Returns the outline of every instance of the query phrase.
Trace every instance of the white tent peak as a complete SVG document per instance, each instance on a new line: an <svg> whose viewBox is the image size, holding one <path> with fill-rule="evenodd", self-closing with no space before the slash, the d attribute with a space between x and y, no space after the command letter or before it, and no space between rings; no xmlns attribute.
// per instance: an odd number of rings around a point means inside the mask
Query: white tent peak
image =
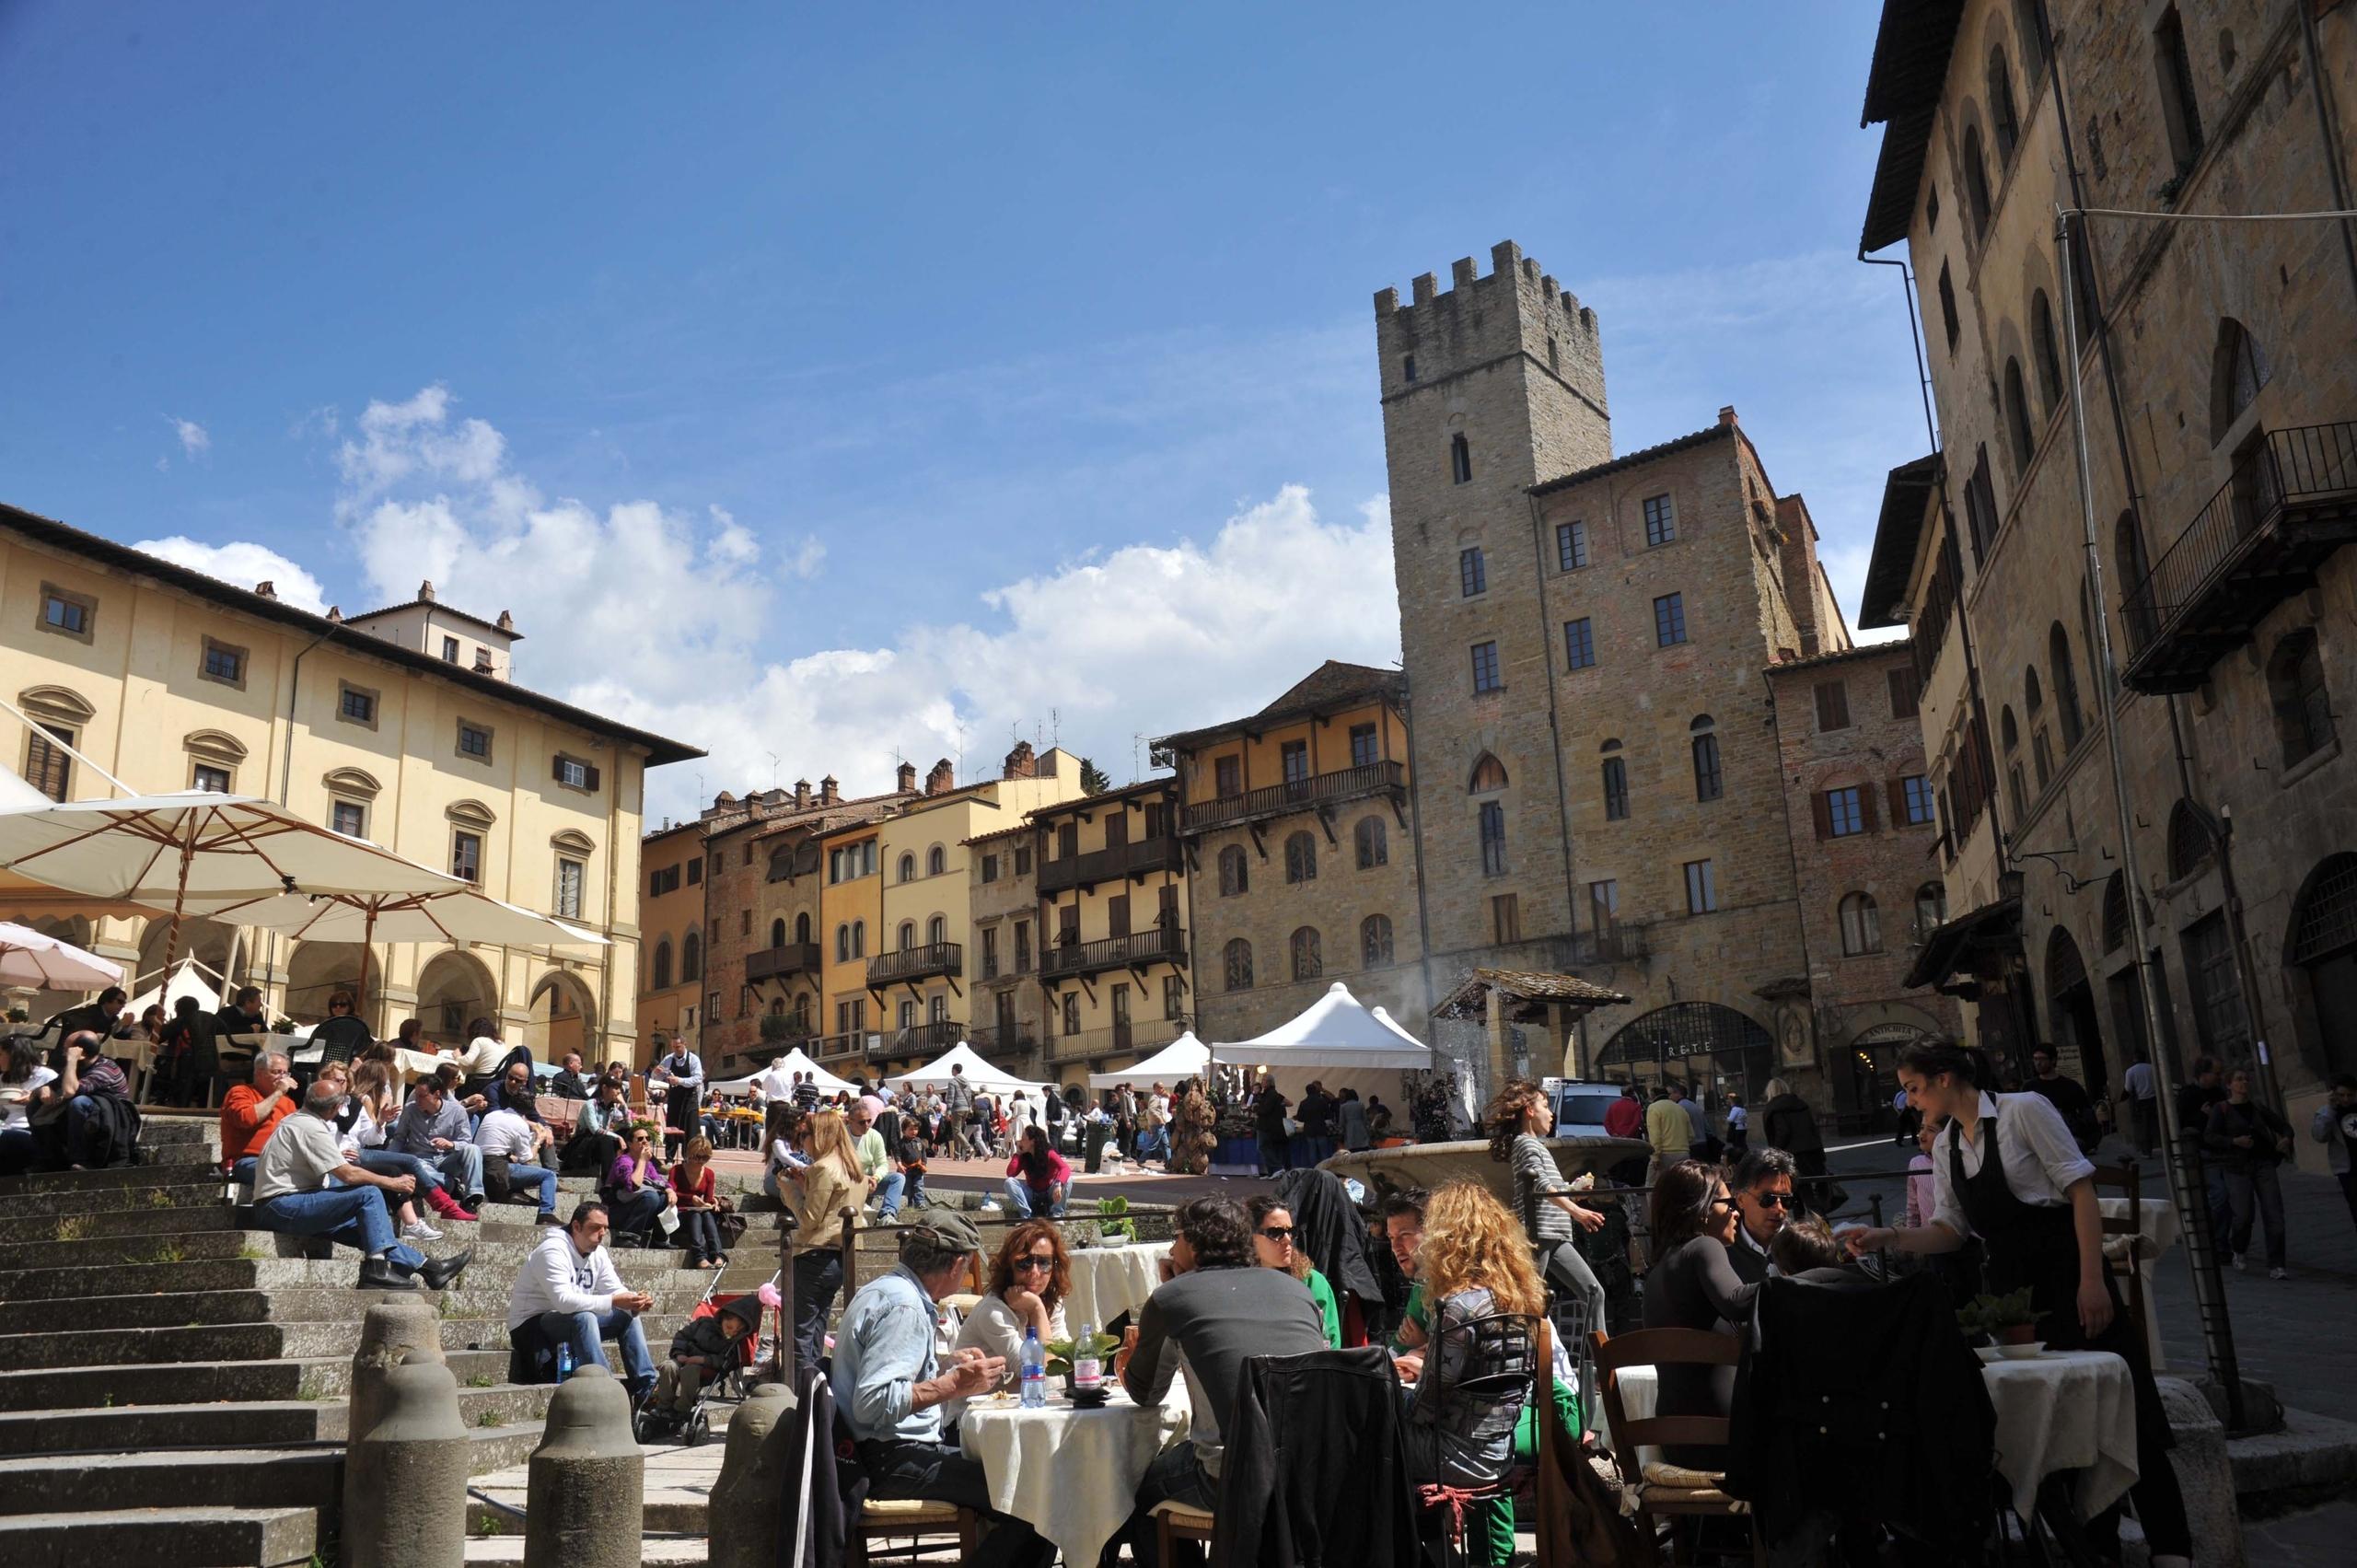
<svg viewBox="0 0 2357 1568"><path fill-rule="evenodd" d="M1220 1044L1215 1050L1222 1060L1271 1066L1317 1066L1424 1069L1432 1065L1432 1052L1379 1007L1371 1010L1358 1001L1340 980L1297 1016L1258 1037L1244 1041Z"/></svg>
<svg viewBox="0 0 2357 1568"><path fill-rule="evenodd" d="M1203 1077L1209 1067L1212 1051L1190 1029L1155 1052L1121 1070L1089 1074L1089 1086L1098 1088L1112 1087L1126 1084L1142 1086L1159 1082L1170 1086L1189 1077Z"/></svg>
<svg viewBox="0 0 2357 1568"><path fill-rule="evenodd" d="M963 1040L935 1061L884 1080L888 1086L919 1088L946 1086L950 1081L953 1068L963 1067L962 1079L970 1086L996 1093L1022 1090L1037 1095L1047 1087L1042 1084L1013 1075L993 1065Z"/></svg>

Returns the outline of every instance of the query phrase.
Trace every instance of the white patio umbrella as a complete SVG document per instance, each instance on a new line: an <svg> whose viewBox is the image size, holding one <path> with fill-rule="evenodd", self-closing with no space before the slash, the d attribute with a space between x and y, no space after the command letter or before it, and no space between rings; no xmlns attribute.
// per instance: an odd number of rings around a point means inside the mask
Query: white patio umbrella
<svg viewBox="0 0 2357 1568"><path fill-rule="evenodd" d="M0 985L64 992L85 992L121 982L123 971L118 964L24 925L0 922Z"/></svg>

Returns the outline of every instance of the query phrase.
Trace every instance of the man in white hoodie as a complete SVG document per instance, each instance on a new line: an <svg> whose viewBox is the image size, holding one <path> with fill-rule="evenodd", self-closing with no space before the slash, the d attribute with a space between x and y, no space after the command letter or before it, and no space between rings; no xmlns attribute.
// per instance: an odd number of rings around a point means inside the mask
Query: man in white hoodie
<svg viewBox="0 0 2357 1568"><path fill-rule="evenodd" d="M653 1297L624 1286L604 1245L610 1225L606 1205L593 1200L578 1204L568 1225L545 1230L512 1286L506 1318L511 1341L534 1352L553 1353L559 1344L570 1344L575 1367L592 1363L610 1370L602 1345L609 1334L618 1342L625 1365L624 1380L634 1403L654 1388L656 1376L639 1316L653 1307Z"/></svg>

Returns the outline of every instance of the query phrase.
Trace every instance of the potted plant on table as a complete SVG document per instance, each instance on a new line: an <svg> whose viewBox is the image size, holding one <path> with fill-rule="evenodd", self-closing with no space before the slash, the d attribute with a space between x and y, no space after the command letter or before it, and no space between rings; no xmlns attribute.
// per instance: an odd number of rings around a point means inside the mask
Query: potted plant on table
<svg viewBox="0 0 2357 1568"><path fill-rule="evenodd" d="M1097 1206L1098 1225L1097 1230L1098 1239L1105 1244L1113 1245L1134 1243L1138 1240L1135 1221L1127 1217L1129 1206L1124 1197L1111 1196L1099 1200Z"/></svg>
<svg viewBox="0 0 2357 1568"><path fill-rule="evenodd" d="M1985 1337L1998 1344L2027 1344L2035 1342L2037 1316L2030 1287L2002 1295L1982 1294L1956 1311L1959 1328L1969 1338Z"/></svg>

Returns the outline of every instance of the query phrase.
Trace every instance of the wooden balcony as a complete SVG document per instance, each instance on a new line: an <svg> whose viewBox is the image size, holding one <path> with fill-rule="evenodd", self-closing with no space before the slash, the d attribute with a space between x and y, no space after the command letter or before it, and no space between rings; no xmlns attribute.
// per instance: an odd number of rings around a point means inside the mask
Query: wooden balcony
<svg viewBox="0 0 2357 1568"><path fill-rule="evenodd" d="M965 1026L961 1022L945 1019L922 1023L907 1028L870 1033L865 1053L869 1061L904 1060L922 1063L946 1051L965 1038Z"/></svg>
<svg viewBox="0 0 2357 1568"><path fill-rule="evenodd" d="M1076 888L1136 877L1142 877L1155 871L1178 871L1180 866L1180 842L1175 836L1142 839L1120 845L1039 864L1037 873L1039 892L1044 897Z"/></svg>
<svg viewBox="0 0 2357 1568"><path fill-rule="evenodd" d="M1569 961L1572 967L1643 961L1650 956L1646 925L1616 922L1604 927L1580 930L1571 941Z"/></svg>
<svg viewBox="0 0 2357 1568"><path fill-rule="evenodd" d="M1039 1047L1039 1030L1036 1024L1017 1023L1003 1028L993 1025L978 1026L966 1033L967 1042L993 1065L1011 1070L1028 1062Z"/></svg>
<svg viewBox="0 0 2357 1568"><path fill-rule="evenodd" d="M1143 1055L1157 1051L1176 1040L1183 1028L1181 1021L1157 1018L1133 1018L1130 1022L1054 1038L1047 1041L1047 1060L1051 1063L1098 1062L1114 1056Z"/></svg>
<svg viewBox="0 0 2357 1568"><path fill-rule="evenodd" d="M1398 761L1380 761L1249 790L1238 795L1185 806L1182 815L1183 831L1194 833L1388 793L1404 791L1404 766Z"/></svg>
<svg viewBox="0 0 2357 1568"><path fill-rule="evenodd" d="M962 970L962 946L957 943L942 942L878 954L867 960L866 978L870 990L879 990L890 984L917 981L935 977L961 975Z"/></svg>
<svg viewBox="0 0 2357 1568"><path fill-rule="evenodd" d="M2185 692L2200 687L2220 657L2246 645L2259 621L2279 603L2313 585L2318 564L2357 534L2357 424L2341 423L2270 431L2237 460L2232 475L2122 599L2130 651L2120 677L2126 686L2148 693Z"/></svg>
<svg viewBox="0 0 2357 1568"><path fill-rule="evenodd" d="M771 978L782 981L802 974L817 975L821 966L820 949L817 943L790 943L783 946L750 950L745 958L745 981L750 985Z"/></svg>
<svg viewBox="0 0 2357 1568"><path fill-rule="evenodd" d="M1107 970L1166 962L1185 962L1187 958L1185 933L1174 924L1166 928L1159 925L1129 935L1069 945L1051 945L1041 956L1040 974L1043 980L1073 979Z"/></svg>
<svg viewBox="0 0 2357 1568"><path fill-rule="evenodd" d="M809 1042L807 1048L813 1060L824 1063L834 1062L859 1062L868 1053L872 1044L885 1038L878 1030L859 1030L821 1036Z"/></svg>

